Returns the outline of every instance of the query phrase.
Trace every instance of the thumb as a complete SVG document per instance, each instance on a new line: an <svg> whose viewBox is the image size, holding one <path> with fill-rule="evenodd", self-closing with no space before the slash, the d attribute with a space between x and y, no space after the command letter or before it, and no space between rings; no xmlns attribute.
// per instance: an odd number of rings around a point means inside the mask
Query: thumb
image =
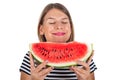
<svg viewBox="0 0 120 80"><path fill-rule="evenodd" d="M94 50L92 50L92 53L90 57L88 58L87 62L89 65L92 59L94 54Z"/></svg>

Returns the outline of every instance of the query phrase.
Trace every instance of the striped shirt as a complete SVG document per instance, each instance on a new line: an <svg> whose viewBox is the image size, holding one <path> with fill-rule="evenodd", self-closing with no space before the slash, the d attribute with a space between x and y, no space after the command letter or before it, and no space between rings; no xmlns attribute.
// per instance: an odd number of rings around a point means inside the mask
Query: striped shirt
<svg viewBox="0 0 120 80"><path fill-rule="evenodd" d="M76 74L70 70L68 69L70 68L54 68L45 78L44 80L77 80ZM32 74L30 72L30 60L29 53L25 53L27 54L25 55L22 63L20 67L20 71L22 71L28 74L28 75ZM90 72L94 72L97 68L92 59L91 62L89 66L90 66ZM80 66L81 67L79 64L78 67Z"/></svg>

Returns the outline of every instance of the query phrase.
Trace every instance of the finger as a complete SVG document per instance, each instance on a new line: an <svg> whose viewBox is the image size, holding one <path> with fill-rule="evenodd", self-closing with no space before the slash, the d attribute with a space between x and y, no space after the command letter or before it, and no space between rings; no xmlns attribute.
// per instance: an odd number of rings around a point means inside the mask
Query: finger
<svg viewBox="0 0 120 80"><path fill-rule="evenodd" d="M73 67L73 71L77 74L77 76L81 77L85 77L90 74L90 71L87 71L81 68L75 67Z"/></svg>
<svg viewBox="0 0 120 80"><path fill-rule="evenodd" d="M75 67L75 70L79 72L80 73L86 74L84 73L87 71L81 68Z"/></svg>
<svg viewBox="0 0 120 80"><path fill-rule="evenodd" d="M36 69L38 73L40 71L45 67L46 67L46 66L48 62L46 61L43 62L39 65L38 65Z"/></svg>
<svg viewBox="0 0 120 80"><path fill-rule="evenodd" d="M39 74L43 76L46 75L51 72L54 68L55 67L49 67L45 69L42 70L42 72L41 70Z"/></svg>
<svg viewBox="0 0 120 80"><path fill-rule="evenodd" d="M75 66L76 67L71 67L74 72L78 75L81 76L79 75L85 74L85 70L83 69L81 69Z"/></svg>
<svg viewBox="0 0 120 80"><path fill-rule="evenodd" d="M90 70L89 65L85 62L81 61L77 61L77 64L81 65L83 69L89 71Z"/></svg>
<svg viewBox="0 0 120 80"><path fill-rule="evenodd" d="M92 50L92 53L90 57L88 58L87 62L89 65L92 59L94 54L94 50Z"/></svg>
<svg viewBox="0 0 120 80"><path fill-rule="evenodd" d="M76 73L76 76L79 76L77 75L81 76L83 74L81 73L76 70L73 71Z"/></svg>
<svg viewBox="0 0 120 80"><path fill-rule="evenodd" d="M35 69L33 58L31 52L30 54L30 63L31 69Z"/></svg>

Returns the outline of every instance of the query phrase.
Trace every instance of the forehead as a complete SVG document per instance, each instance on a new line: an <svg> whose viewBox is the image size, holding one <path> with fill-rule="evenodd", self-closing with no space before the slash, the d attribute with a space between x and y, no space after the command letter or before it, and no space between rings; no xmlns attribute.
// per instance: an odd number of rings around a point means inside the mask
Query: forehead
<svg viewBox="0 0 120 80"><path fill-rule="evenodd" d="M58 9L52 9L48 11L44 18L45 20L48 19L68 19L68 17L65 13Z"/></svg>

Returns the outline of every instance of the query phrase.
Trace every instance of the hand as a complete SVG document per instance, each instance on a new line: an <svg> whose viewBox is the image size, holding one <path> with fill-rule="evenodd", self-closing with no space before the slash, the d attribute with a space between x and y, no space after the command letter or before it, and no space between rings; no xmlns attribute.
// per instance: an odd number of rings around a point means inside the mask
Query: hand
<svg viewBox="0 0 120 80"><path fill-rule="evenodd" d="M35 67L33 59L31 54L30 53L30 58L31 72L31 80L44 80L44 79L47 75L48 73L52 71L53 67L50 67L46 68L46 66L47 62L44 62L39 65L36 67Z"/></svg>
<svg viewBox="0 0 120 80"><path fill-rule="evenodd" d="M90 70L89 65L93 57L93 52L95 51L92 51L92 54L87 61L88 62L78 61L76 62L80 65L82 65L82 68L80 68L76 66L72 66L70 69L75 72L78 79L79 80L91 80L90 77Z"/></svg>

